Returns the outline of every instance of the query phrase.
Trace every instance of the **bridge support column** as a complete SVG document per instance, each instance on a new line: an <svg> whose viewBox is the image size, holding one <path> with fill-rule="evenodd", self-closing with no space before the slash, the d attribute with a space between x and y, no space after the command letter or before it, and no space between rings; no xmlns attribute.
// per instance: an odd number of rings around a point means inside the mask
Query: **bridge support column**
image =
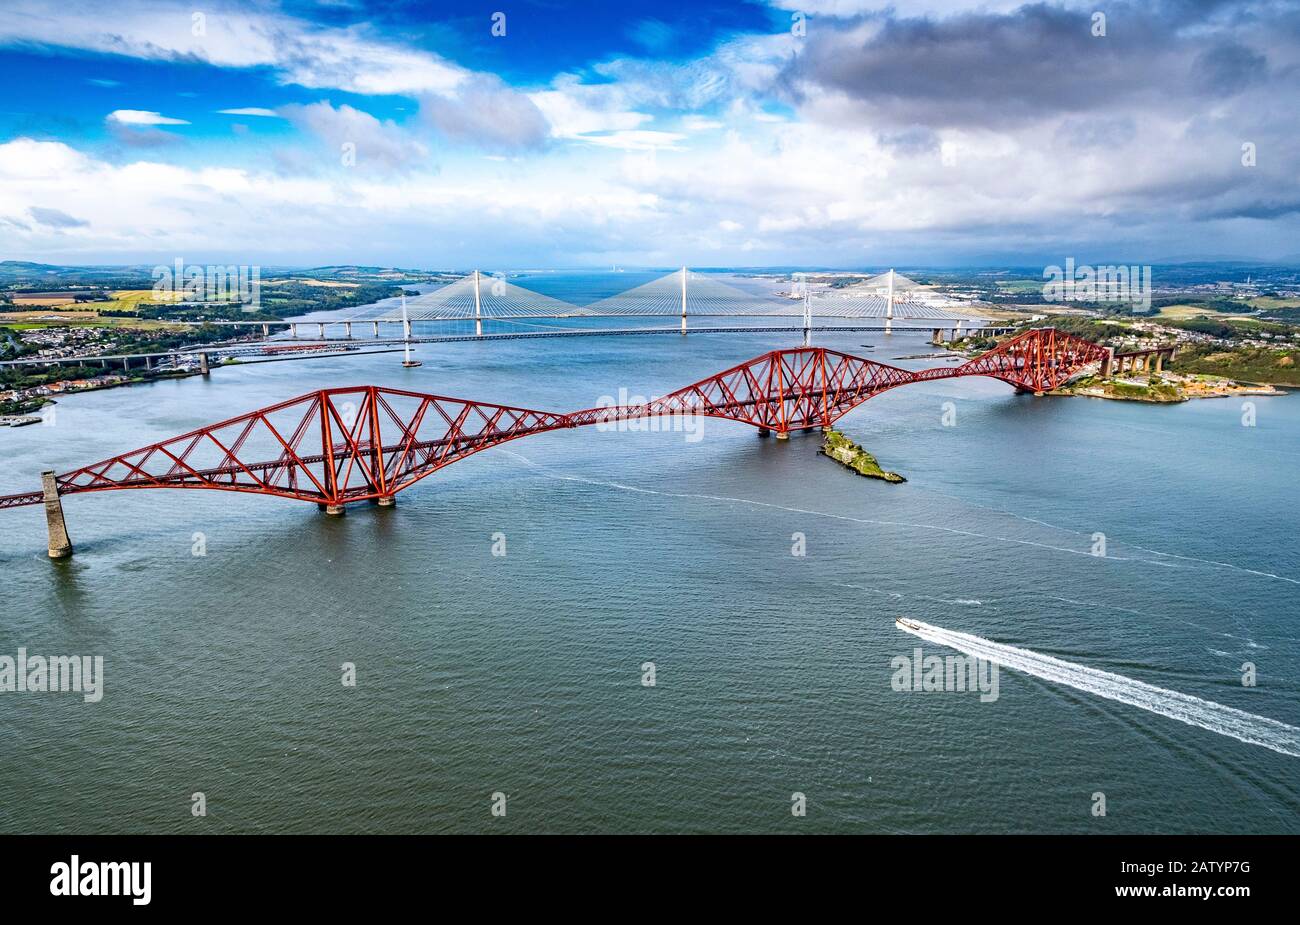
<svg viewBox="0 0 1300 925"><path fill-rule="evenodd" d="M269 324L263 324L262 326L263 338L269 338Z"/></svg>
<svg viewBox="0 0 1300 925"><path fill-rule="evenodd" d="M940 345L942 342L942 334L941 329L937 328L932 330L932 338L931 343L935 345Z"/></svg>
<svg viewBox="0 0 1300 925"><path fill-rule="evenodd" d="M324 511L327 515L336 516L343 516L346 512L346 507L341 504L326 504L324 507Z"/></svg>
<svg viewBox="0 0 1300 925"><path fill-rule="evenodd" d="M395 496L389 495L380 497L375 501L379 507L392 508L396 506L396 500Z"/></svg>
<svg viewBox="0 0 1300 925"><path fill-rule="evenodd" d="M379 324L376 320L376 322L372 322L373 330L373 335L376 340L379 336Z"/></svg>
<svg viewBox="0 0 1300 925"><path fill-rule="evenodd" d="M1164 353L1158 353L1154 355L1155 367L1155 372L1162 372Z"/></svg>
<svg viewBox="0 0 1300 925"><path fill-rule="evenodd" d="M762 438L766 438L770 436L770 430L766 428L759 428L757 433L758 437Z"/></svg>
<svg viewBox="0 0 1300 925"><path fill-rule="evenodd" d="M292 338L296 339L298 336L298 328L297 324L290 324L289 327L290 333Z"/></svg>
<svg viewBox="0 0 1300 925"><path fill-rule="evenodd" d="M352 335L351 322L344 322L343 325L346 339L351 339Z"/></svg>
<svg viewBox="0 0 1300 925"><path fill-rule="evenodd" d="M325 337L325 327L324 323L318 323L318 334L319 338L323 340Z"/></svg>
<svg viewBox="0 0 1300 925"><path fill-rule="evenodd" d="M776 439L780 441L784 441L789 439L789 435L788 431L778 431L775 435Z"/></svg>
<svg viewBox="0 0 1300 925"><path fill-rule="evenodd" d="M210 376L209 356L205 351L199 354L200 364L200 372L205 377Z"/></svg>
<svg viewBox="0 0 1300 925"><path fill-rule="evenodd" d="M74 551L67 530L55 475L52 470L42 471L42 483L47 524L49 557L54 559L70 557Z"/></svg>
<svg viewBox="0 0 1300 925"><path fill-rule="evenodd" d="M1103 378L1109 378L1112 374L1112 369L1114 361L1114 347L1106 348L1107 352L1107 356L1103 359L1100 370L1100 376Z"/></svg>

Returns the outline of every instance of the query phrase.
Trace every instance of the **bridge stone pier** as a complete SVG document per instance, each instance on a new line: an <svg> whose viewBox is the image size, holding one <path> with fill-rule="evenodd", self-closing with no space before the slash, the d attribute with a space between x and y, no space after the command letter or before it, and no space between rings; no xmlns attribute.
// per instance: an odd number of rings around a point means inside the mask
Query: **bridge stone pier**
<svg viewBox="0 0 1300 925"><path fill-rule="evenodd" d="M48 537L48 556L54 559L70 557L74 551L67 530L55 474L51 469L42 472L43 500L46 514Z"/></svg>
<svg viewBox="0 0 1300 925"><path fill-rule="evenodd" d="M1127 372L1162 372L1165 361L1172 362L1176 357L1177 349L1176 345L1160 347L1122 353L1112 353L1112 364L1103 364L1103 376Z"/></svg>
<svg viewBox="0 0 1300 925"><path fill-rule="evenodd" d="M966 337L985 337L998 336L1010 333L1012 329L1007 327L988 327L974 328L963 330L959 322L958 326L950 329L933 327L931 343L937 346ZM949 334L948 339L944 338L945 331Z"/></svg>

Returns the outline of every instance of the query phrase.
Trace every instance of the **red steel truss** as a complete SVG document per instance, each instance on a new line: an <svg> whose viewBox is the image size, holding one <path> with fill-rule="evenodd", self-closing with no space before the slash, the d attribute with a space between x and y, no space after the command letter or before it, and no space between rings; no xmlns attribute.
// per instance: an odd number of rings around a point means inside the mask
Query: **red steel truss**
<svg viewBox="0 0 1300 925"><path fill-rule="evenodd" d="M105 490L151 488L215 489L256 493L336 505L352 501L389 497L443 467L483 449L527 435L570 426L562 415L371 386L317 391L57 476L59 495ZM4 499L9 506L40 501L25 494Z"/></svg>
<svg viewBox="0 0 1300 925"><path fill-rule="evenodd" d="M873 395L912 382L976 375L995 377L1026 391L1047 392L1108 355L1106 348L1053 329L1032 329L961 365L914 372L828 349L805 347L771 352L645 404L588 409L564 415L372 386L320 390L57 476L59 495L119 489L166 488L210 489L272 495L337 507L353 501L386 499L441 468L484 449L528 435L566 428L663 415L700 415L742 422L780 435L801 428L828 426ZM42 491L0 497L0 508L42 503Z"/></svg>

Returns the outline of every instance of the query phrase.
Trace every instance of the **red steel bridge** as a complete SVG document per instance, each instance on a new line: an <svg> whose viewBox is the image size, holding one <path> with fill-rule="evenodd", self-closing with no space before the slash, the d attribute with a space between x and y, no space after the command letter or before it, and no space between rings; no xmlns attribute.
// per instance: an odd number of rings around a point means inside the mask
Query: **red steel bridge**
<svg viewBox="0 0 1300 925"><path fill-rule="evenodd" d="M51 556L59 546L71 551L62 522L60 497L84 492L158 488L235 491L315 502L331 513L342 513L347 503L370 500L390 506L396 494L442 468L482 450L533 434L623 420L674 415L697 415L741 422L784 438L793 430L827 427L872 396L908 383L969 376L990 376L1037 395L1052 390L1093 365L1107 363L1112 353L1095 343L1049 328L1028 330L964 364L915 372L825 348L805 347L772 351L644 404L555 413L373 386L345 387L319 390L62 474L44 473L44 490L0 497L0 509L44 503L51 518Z"/></svg>

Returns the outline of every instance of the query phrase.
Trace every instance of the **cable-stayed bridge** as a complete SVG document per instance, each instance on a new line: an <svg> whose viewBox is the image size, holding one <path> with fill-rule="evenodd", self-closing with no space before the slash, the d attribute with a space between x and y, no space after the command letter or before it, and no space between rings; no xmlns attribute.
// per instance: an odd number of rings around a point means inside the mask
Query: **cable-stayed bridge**
<svg viewBox="0 0 1300 925"><path fill-rule="evenodd" d="M891 271L857 285L827 292L805 291L802 297L790 298L744 290L709 274L683 268L617 294L582 306L528 289L499 276L474 271L461 279L423 295L406 300L405 313L396 308L380 316L357 319L375 322L530 319L535 318L653 317L821 317L941 320L956 321L960 315L915 299L919 285Z"/></svg>
<svg viewBox="0 0 1300 925"><path fill-rule="evenodd" d="M511 283L502 277L486 275L476 271L459 280L417 297L406 299L407 318L412 321L464 320L478 318L496 319L537 317L542 318L588 317L594 314L581 307ZM395 322L403 320L399 309L369 320Z"/></svg>

